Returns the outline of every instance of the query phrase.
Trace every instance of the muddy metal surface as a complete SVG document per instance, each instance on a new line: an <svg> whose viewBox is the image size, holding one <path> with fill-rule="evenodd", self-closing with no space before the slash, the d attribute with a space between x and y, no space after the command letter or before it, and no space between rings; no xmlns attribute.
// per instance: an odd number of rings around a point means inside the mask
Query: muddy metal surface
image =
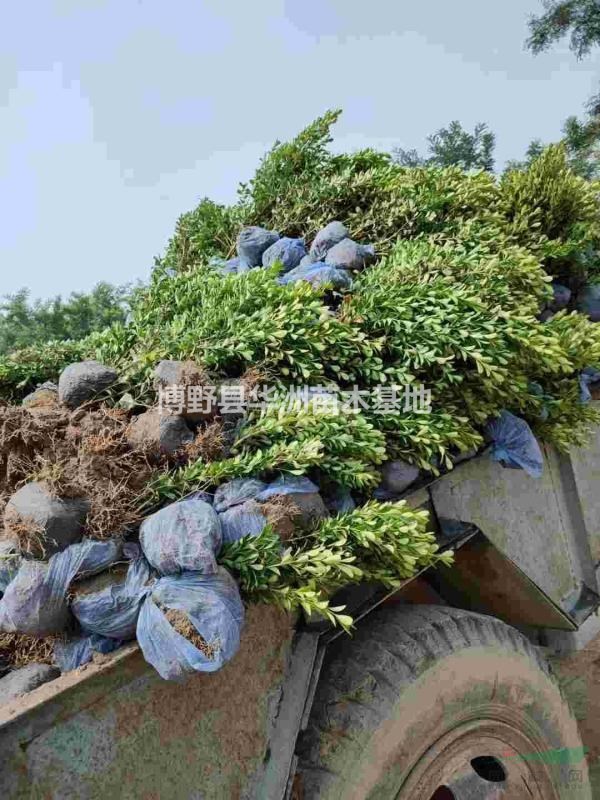
<svg viewBox="0 0 600 800"><path fill-rule="evenodd" d="M582 651L565 657L553 659L552 664L565 695L568 699L579 724L583 742L586 748L594 798L600 798L600 636L596 636Z"/></svg>
<svg viewBox="0 0 600 800"><path fill-rule="evenodd" d="M195 800L239 799L261 780L269 739L270 729L287 664L292 631L291 618L271 606L249 606L239 655L218 673L195 675L182 685L163 682L132 645L104 663L88 665L62 676L0 709L0 767L2 800L75 797L96 800L117 797L127 800L189 797Z"/></svg>

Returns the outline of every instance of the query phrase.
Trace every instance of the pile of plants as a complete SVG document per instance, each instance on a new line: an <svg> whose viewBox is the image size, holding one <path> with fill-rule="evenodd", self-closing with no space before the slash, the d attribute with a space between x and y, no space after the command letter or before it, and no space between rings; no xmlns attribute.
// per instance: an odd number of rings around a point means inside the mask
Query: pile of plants
<svg viewBox="0 0 600 800"><path fill-rule="evenodd" d="M16 352L0 361L0 394L11 405L42 381L53 379L71 362L92 358L115 369L119 379L102 398L107 409L118 405L129 419L157 403L156 365L163 360L193 361L216 387L226 381L268 385L273 401L232 421L219 413L192 426L195 439L174 457L152 461L138 500L138 518L199 490L213 492L231 479L249 477L270 481L282 475L309 476L325 495L351 491L358 508L298 529L281 548L281 538L273 526L225 545L218 558L238 579L244 596L324 615L348 628L352 621L328 600L343 583L370 580L392 586L441 558L424 515L399 503L379 503L372 499L385 462L399 459L431 476L452 467L458 457L483 445L485 424L506 409L526 420L537 437L562 449L585 442L589 426L599 421L598 411L581 400L580 373L587 367L600 367L600 327L574 309L578 290L597 274L599 231L596 186L570 172L561 146L550 147L525 171L507 173L501 180L486 172L467 173L455 167L401 167L386 154L368 150L335 156L328 148L337 112L327 113L291 142L273 146L232 207L206 200L181 217L163 258L157 262L147 288L137 294L129 319L78 342L51 342L44 348ZM281 264L223 275L213 264L234 257L237 239L244 226L257 225L286 237L303 237L307 245L332 219L343 223L352 239L375 246L376 262L353 274L349 289L280 282ZM375 400L382 386L422 387L432 395L430 408L377 410ZM337 401L354 391L366 402L350 410L341 403L289 403L286 392L299 385L312 387ZM553 288L558 281L573 291L571 303L557 310ZM135 536L136 516L121 534Z"/></svg>

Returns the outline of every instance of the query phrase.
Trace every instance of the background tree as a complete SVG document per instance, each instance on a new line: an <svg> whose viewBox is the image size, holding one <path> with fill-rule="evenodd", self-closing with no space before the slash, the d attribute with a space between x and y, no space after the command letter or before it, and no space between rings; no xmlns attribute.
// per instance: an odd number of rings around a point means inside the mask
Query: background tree
<svg viewBox="0 0 600 800"><path fill-rule="evenodd" d="M596 0L543 0L544 13L539 16L533 16L529 21L530 35L527 44L535 55L548 49L559 40L570 32L570 48L579 59L589 53L592 47L600 43L600 3Z"/></svg>
<svg viewBox="0 0 600 800"><path fill-rule="evenodd" d="M51 340L79 340L94 331L101 330L115 322L124 321L128 312L133 290L128 286L115 287L105 282L99 282L90 293L72 293L65 301L59 296L48 300L31 302L28 289L22 289L14 294L5 296L0 305L0 355L22 347L44 343Z"/></svg>
<svg viewBox="0 0 600 800"><path fill-rule="evenodd" d="M596 0L543 0L544 13L531 18L529 23L530 35L526 44L535 55L548 49L563 37L570 34L569 47L579 60L600 43L600 2ZM564 140L572 169L582 176L590 179L600 177L600 95L596 95L589 101L586 116L581 120L574 116L568 118L563 127Z"/></svg>
<svg viewBox="0 0 600 800"><path fill-rule="evenodd" d="M454 120L445 128L441 128L427 138L429 155L425 157L420 156L416 150L405 150L397 147L393 152L394 160L404 166L423 166L427 165L444 167L455 165L467 170L474 169L493 170L494 162L495 135L490 131L485 123L477 123L472 134L464 129L459 121Z"/></svg>

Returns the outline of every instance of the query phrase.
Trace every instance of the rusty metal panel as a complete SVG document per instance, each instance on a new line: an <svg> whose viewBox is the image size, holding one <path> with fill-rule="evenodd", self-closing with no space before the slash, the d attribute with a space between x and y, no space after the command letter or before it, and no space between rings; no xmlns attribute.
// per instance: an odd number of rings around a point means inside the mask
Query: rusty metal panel
<svg viewBox="0 0 600 800"><path fill-rule="evenodd" d="M556 481L546 453L544 475L539 479L530 478L524 471L506 469L484 456L462 464L442 479L431 486L430 490L438 517L460 520L474 524L546 594L559 605L580 589L580 578L573 566L566 527L570 525L570 520L565 518L562 500L558 499Z"/></svg>
<svg viewBox="0 0 600 800"><path fill-rule="evenodd" d="M458 593L460 607L495 616L510 624L550 628L569 631L576 631L576 624L554 603L509 559L496 548L480 533L472 538L455 553L455 561L451 567L439 567L436 576L440 583Z"/></svg>
<svg viewBox="0 0 600 800"><path fill-rule="evenodd" d="M101 664L93 664L59 678L0 709L0 779L3 800L23 800L38 797L50 800L104 800L111 797L151 800L173 797L183 800L211 800L247 796L262 779L271 723L275 715L289 658L292 630L290 617L270 606L250 606L240 651L228 665L217 673L196 675L181 685L163 681L144 661L136 645Z"/></svg>

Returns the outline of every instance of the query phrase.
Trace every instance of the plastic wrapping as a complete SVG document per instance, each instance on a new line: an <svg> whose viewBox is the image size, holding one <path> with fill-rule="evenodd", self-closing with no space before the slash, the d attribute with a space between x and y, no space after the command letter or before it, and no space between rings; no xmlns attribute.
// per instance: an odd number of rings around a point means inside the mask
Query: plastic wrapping
<svg viewBox="0 0 600 800"><path fill-rule="evenodd" d="M419 478L420 472L418 467L402 460L392 460L384 463L380 468L382 478L380 484L374 491L374 497L381 501L387 501L396 499L410 486Z"/></svg>
<svg viewBox="0 0 600 800"><path fill-rule="evenodd" d="M263 502L277 495L288 495L300 493L302 494L309 493L318 493L319 489L309 478L302 476L281 476L268 484L263 491L257 494L255 499L259 502Z"/></svg>
<svg viewBox="0 0 600 800"><path fill-rule="evenodd" d="M351 512L356 508L356 504L348 488L344 487L338 487L336 489L323 494L324 503L328 511L332 514L341 514Z"/></svg>
<svg viewBox="0 0 600 800"><path fill-rule="evenodd" d="M219 515L222 529L222 539L223 545L237 541L243 537L248 535L255 536L259 535L268 523L267 518L261 513L260 508L256 502L251 500L239 505L233 506Z"/></svg>
<svg viewBox="0 0 600 800"><path fill-rule="evenodd" d="M325 260L327 264L342 270L347 270L356 271L361 270L375 259L375 251L373 245L362 245L348 238L339 242L328 251Z"/></svg>
<svg viewBox="0 0 600 800"><path fill-rule="evenodd" d="M585 404L590 402L592 399L592 395L589 386L595 386L600 383L600 371L592 367L587 367L579 374L580 397L580 401Z"/></svg>
<svg viewBox="0 0 600 800"><path fill-rule="evenodd" d="M239 256L237 256L229 260L217 257L211 258L208 264L222 275L239 274L248 271L249 267L241 260Z"/></svg>
<svg viewBox="0 0 600 800"><path fill-rule="evenodd" d="M244 618L244 609L236 582L225 569L220 567L215 574L184 573L158 580L142 605L137 626L137 638L145 658L165 680L183 681L192 672L215 672L234 656L239 647ZM183 612L203 639L211 654L203 652L185 637L176 631L165 615L166 608Z"/></svg>
<svg viewBox="0 0 600 800"><path fill-rule="evenodd" d="M186 571L196 571L208 574L213 573L217 570L216 555L221 547L222 534L218 516L212 506L197 497L193 496L167 506L144 520L140 529L140 541L142 549L150 565L163 575L170 575Z"/></svg>
<svg viewBox="0 0 600 800"><path fill-rule="evenodd" d="M122 646L123 642L94 634L84 635L63 641L59 639L55 641L53 653L54 661L62 673L70 671L92 661L94 653L107 654L114 651Z"/></svg>
<svg viewBox="0 0 600 800"><path fill-rule="evenodd" d="M324 259L328 251L338 243L348 237L348 231L343 223L337 221L332 221L317 233L311 245L309 252L312 262L317 262Z"/></svg>
<svg viewBox="0 0 600 800"><path fill-rule="evenodd" d="M70 618L67 596L69 585L76 576L100 571L112 563L121 551L121 543L111 540L104 542L84 540L52 556L47 563L39 561L23 561L16 575L9 584L0 602L0 630L43 636L63 631Z"/></svg>
<svg viewBox="0 0 600 800"><path fill-rule="evenodd" d="M273 244L279 239L279 233L275 231L271 231L257 226L250 226L242 229L237 239L237 252L242 265L245 265L251 268L261 266L263 253Z"/></svg>
<svg viewBox="0 0 600 800"><path fill-rule="evenodd" d="M125 641L134 638L141 603L145 595L144 591L150 579L150 569L144 557L139 557L130 563L125 580L120 583L111 585L92 593L75 596L71 603L71 611L79 622L83 630L116 640Z"/></svg>
<svg viewBox="0 0 600 800"><path fill-rule="evenodd" d="M243 503L254 498L258 494L267 488L267 484L256 478L236 478L221 485L216 489L214 497L214 507L217 512L222 512L233 506Z"/></svg>
<svg viewBox="0 0 600 800"><path fill-rule="evenodd" d="M0 540L0 593L3 593L10 582L16 575L21 565L22 559L18 551L18 547L16 543L8 539Z"/></svg>
<svg viewBox="0 0 600 800"><path fill-rule="evenodd" d="M334 289L350 288L352 284L351 276L345 270L337 268L324 262L317 262L312 264L300 266L280 277L278 282L285 285L301 280L305 281L316 287L326 284L331 284Z"/></svg>
<svg viewBox="0 0 600 800"><path fill-rule="evenodd" d="M262 255L262 265L265 267L270 267L276 262L281 262L284 274L297 267L306 255L306 250L304 240L300 238L296 239L287 237L283 237L268 247Z"/></svg>
<svg viewBox="0 0 600 800"><path fill-rule="evenodd" d="M543 457L540 447L527 422L504 409L499 417L488 423L485 430L486 434L493 442L491 454L492 459L499 462L505 467L515 469L523 469L530 475L537 478L541 477L543 470Z"/></svg>
<svg viewBox="0 0 600 800"><path fill-rule="evenodd" d="M571 290L567 287L558 283L552 283L553 298L549 304L550 311L555 313L566 308L571 300Z"/></svg>
<svg viewBox="0 0 600 800"><path fill-rule="evenodd" d="M592 322L600 322L600 284L589 284L583 288L578 297L576 307L579 312L587 315Z"/></svg>

